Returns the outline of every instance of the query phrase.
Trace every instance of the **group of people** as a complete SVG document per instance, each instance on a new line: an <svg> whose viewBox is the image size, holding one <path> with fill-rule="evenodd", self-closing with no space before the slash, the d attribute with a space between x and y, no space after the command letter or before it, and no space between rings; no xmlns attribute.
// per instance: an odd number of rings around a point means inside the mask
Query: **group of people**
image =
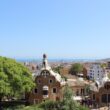
<svg viewBox="0 0 110 110"><path fill-rule="evenodd" d="M81 105L83 105L87 106L91 108L94 107L92 108L97 108L98 104L94 101L93 101L90 99L84 99L81 101Z"/></svg>

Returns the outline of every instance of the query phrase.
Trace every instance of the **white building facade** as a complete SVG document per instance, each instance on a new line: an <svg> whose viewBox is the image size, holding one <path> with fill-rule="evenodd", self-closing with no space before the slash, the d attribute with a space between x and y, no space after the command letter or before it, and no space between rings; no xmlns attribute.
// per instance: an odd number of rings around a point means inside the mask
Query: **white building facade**
<svg viewBox="0 0 110 110"><path fill-rule="evenodd" d="M103 76L104 78L105 70L101 67L100 63L95 63L91 64L91 65L87 71L87 74L90 80L98 80L96 79L101 80L102 80Z"/></svg>

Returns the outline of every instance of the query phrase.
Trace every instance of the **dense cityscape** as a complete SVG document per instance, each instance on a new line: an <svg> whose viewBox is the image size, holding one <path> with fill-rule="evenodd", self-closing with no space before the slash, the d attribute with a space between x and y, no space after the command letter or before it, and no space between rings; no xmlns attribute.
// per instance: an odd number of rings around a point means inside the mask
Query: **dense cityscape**
<svg viewBox="0 0 110 110"><path fill-rule="evenodd" d="M0 110L110 110L110 0L1 0L0 3L0 69Z"/></svg>
<svg viewBox="0 0 110 110"><path fill-rule="evenodd" d="M30 95L28 100L29 100L30 103L38 103L46 100L46 98L48 98L56 101L61 99L62 97L60 92L63 87L67 85L72 91L73 92L72 97L73 99L82 105L84 105L92 109L92 108L109 107L110 100L110 88L109 90L110 84L110 64L109 60L102 60L91 62L62 62L51 62L51 68L48 64L47 57L44 53L42 65L37 65L37 63L29 62L24 62L24 65L30 69L32 73L36 80L35 81L37 86L36 87L32 94ZM55 79L59 81L61 88L60 86L60 91L56 84L51 84L51 83L55 83L54 79L50 76L49 75L49 74L53 76ZM44 94L42 94L42 91L40 92L41 88L42 89L44 88ZM59 78L63 77L62 78L62 79ZM45 81L48 80L47 82Z"/></svg>

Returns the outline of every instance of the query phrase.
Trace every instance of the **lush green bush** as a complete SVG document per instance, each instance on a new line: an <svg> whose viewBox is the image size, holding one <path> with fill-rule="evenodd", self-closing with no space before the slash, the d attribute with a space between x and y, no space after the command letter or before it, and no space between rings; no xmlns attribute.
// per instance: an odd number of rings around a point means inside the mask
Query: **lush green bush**
<svg viewBox="0 0 110 110"><path fill-rule="evenodd" d="M48 101L42 103L41 104L29 106L24 107L23 105L19 106L16 106L3 109L4 110L90 110L88 108L80 105L76 103L76 104L72 102L74 101L68 101L67 103L63 102Z"/></svg>
<svg viewBox="0 0 110 110"><path fill-rule="evenodd" d="M23 110L45 110L42 108L38 107L38 105L34 105L32 106L28 106L24 108L21 109Z"/></svg>

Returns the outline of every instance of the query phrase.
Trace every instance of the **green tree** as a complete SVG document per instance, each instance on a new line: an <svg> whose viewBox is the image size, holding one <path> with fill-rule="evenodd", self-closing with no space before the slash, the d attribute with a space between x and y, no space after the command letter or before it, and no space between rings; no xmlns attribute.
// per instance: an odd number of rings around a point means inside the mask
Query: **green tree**
<svg viewBox="0 0 110 110"><path fill-rule="evenodd" d="M77 75L79 73L83 71L83 65L80 64L80 63L76 63L72 65L69 71L69 73L73 75Z"/></svg>
<svg viewBox="0 0 110 110"><path fill-rule="evenodd" d="M90 110L86 107L82 106L77 102L73 100L74 93L73 92L69 86L67 84L64 89L63 99L61 103L61 109L59 110Z"/></svg>
<svg viewBox="0 0 110 110"><path fill-rule="evenodd" d="M107 64L106 63L102 63L101 66L103 68L107 68Z"/></svg>
<svg viewBox="0 0 110 110"><path fill-rule="evenodd" d="M77 104L73 99L73 91L68 87L70 86L66 85L63 92L63 99L61 103L62 103L62 108L61 106L62 110L77 110L78 109L78 105Z"/></svg>
<svg viewBox="0 0 110 110"><path fill-rule="evenodd" d="M32 75L28 69L21 64L16 62L15 60L9 58L3 57L0 56L0 102L4 96L7 97L7 96L10 97L8 96L13 97L18 97L26 92L28 92L32 90L32 88L36 85L33 83L32 76Z"/></svg>
<svg viewBox="0 0 110 110"><path fill-rule="evenodd" d="M108 77L110 80L110 73L108 73Z"/></svg>
<svg viewBox="0 0 110 110"><path fill-rule="evenodd" d="M87 95L90 95L91 91L90 89L90 85L86 85L85 88Z"/></svg>

